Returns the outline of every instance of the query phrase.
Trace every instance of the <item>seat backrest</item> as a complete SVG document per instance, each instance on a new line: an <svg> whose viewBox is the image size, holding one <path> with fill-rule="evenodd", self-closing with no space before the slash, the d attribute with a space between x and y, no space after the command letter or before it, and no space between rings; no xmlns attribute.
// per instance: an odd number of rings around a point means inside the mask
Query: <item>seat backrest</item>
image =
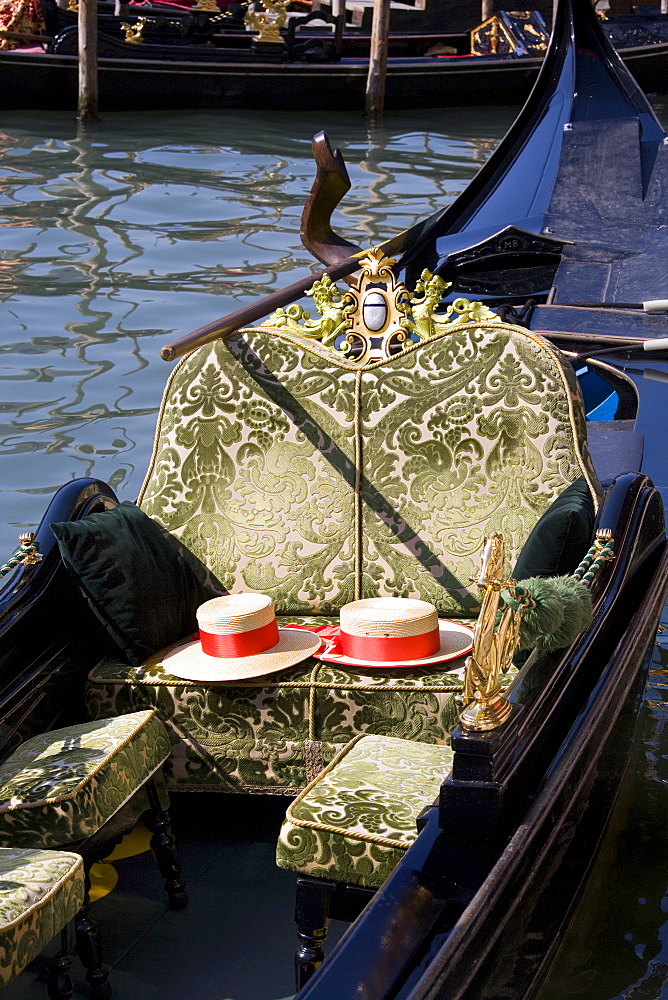
<svg viewBox="0 0 668 1000"><path fill-rule="evenodd" d="M584 474L597 504L600 489L587 449L583 405L572 368L548 342L532 332L489 319L482 323L452 324L390 356L362 366L329 348L278 326L241 331L190 354L172 372L161 409L153 457L139 501L142 509L183 541L219 578L229 591L257 590L272 595L279 612L331 614L358 597L387 596L419 597L433 602L441 613L473 613L479 599L470 579L476 572L485 534L503 533L509 569L538 518L566 486Z"/></svg>

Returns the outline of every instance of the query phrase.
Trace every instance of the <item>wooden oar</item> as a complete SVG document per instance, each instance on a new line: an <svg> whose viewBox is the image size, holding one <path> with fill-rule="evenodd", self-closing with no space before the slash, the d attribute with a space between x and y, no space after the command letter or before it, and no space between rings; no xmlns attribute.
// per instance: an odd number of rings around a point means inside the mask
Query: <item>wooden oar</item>
<svg viewBox="0 0 668 1000"><path fill-rule="evenodd" d="M359 268L358 256L354 256L338 264L331 266L272 293L170 343L161 349L160 356L164 361L173 361L203 345L211 342L260 319L278 308L286 305L303 296L312 284L327 275L334 281L344 277Z"/></svg>
<svg viewBox="0 0 668 1000"><path fill-rule="evenodd" d="M302 216L300 232L304 246L323 262L330 263L327 268L298 281L170 343L161 349L160 354L163 360L172 361L202 346L254 322L302 297L313 283L327 276L334 282L358 270L359 261L367 252L334 232L331 227L331 215L350 185L343 158L338 150L333 152L326 133L320 132L313 139L313 152L318 170ZM401 247L405 235L403 231L379 246L388 257Z"/></svg>

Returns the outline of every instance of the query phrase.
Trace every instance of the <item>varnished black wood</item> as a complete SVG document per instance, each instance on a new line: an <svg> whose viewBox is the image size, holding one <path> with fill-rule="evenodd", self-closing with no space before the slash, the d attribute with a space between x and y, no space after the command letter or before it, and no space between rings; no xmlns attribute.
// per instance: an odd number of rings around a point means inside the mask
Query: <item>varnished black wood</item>
<svg viewBox="0 0 668 1000"><path fill-rule="evenodd" d="M73 985L70 974L72 959L69 942L69 930L67 926L61 931L61 949L48 965L47 995L52 1000L70 1000L73 994Z"/></svg>
<svg viewBox="0 0 668 1000"><path fill-rule="evenodd" d="M299 945L295 955L295 967L296 989L300 990L324 961L323 944L327 934L331 896L336 890L336 883L328 880L300 876L297 880L295 915Z"/></svg>
<svg viewBox="0 0 668 1000"><path fill-rule="evenodd" d="M169 897L170 908L174 910L184 909L188 904L188 899L185 882L183 878L175 839L172 833L168 811L163 809L154 779L150 779L146 786L151 807L150 811L146 816L146 824L153 834L150 845L161 873L165 881L164 885Z"/></svg>
<svg viewBox="0 0 668 1000"><path fill-rule="evenodd" d="M102 948L99 940L97 924L90 914L91 904L89 895L90 885L90 878L86 870L86 891L83 904L75 918L77 953L86 970L86 978L89 984L91 1000L109 1000L112 994L111 986L108 981L108 971L103 963Z"/></svg>

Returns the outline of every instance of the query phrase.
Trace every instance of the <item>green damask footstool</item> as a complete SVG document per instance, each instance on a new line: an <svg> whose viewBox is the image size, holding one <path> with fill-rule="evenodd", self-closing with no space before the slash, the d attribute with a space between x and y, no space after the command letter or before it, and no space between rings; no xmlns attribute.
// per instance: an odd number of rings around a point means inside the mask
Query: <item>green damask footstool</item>
<svg viewBox="0 0 668 1000"><path fill-rule="evenodd" d="M0 989L9 984L49 943L57 934L64 932L69 922L81 908L85 892L83 859L76 853L10 848L0 848ZM50 965L48 991L50 997L71 996L72 986L69 976L70 957L65 933L62 950Z"/></svg>
<svg viewBox="0 0 668 1000"><path fill-rule="evenodd" d="M133 828L143 813L153 834L151 845L168 892L171 907L178 910L188 904L167 810L168 800L160 769L171 751L166 730L154 711L146 710L105 720L90 722L38 735L21 745L0 767L0 846L15 848L73 848L84 860L86 892L76 920L77 950L87 970L93 1000L106 1000L110 992L90 908L88 872L92 864L106 856L113 844Z"/></svg>
<svg viewBox="0 0 668 1000"><path fill-rule="evenodd" d="M417 817L436 800L441 783L451 770L454 753L450 747L381 736L359 736L346 745L323 772L289 805L277 844L277 865L299 873L296 910L300 947L296 955L297 989L301 987L324 958L322 947L330 915L348 919L355 906L353 895L363 905L375 889L382 884L417 837Z"/></svg>

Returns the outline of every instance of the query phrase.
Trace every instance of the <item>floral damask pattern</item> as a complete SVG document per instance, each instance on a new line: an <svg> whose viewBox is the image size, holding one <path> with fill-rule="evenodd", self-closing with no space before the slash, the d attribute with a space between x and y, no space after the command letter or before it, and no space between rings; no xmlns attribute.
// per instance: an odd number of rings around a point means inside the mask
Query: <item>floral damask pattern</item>
<svg viewBox="0 0 668 1000"><path fill-rule="evenodd" d="M486 533L502 531L510 567L538 518L563 489L584 473L594 494L599 488L586 448L582 406L573 372L548 343L531 333L490 320L482 324L463 324L359 372L349 363L320 355L307 341L283 331L246 330L197 351L176 368L166 391L153 460L140 499L141 508L184 542L231 591L258 590L272 595L280 612L332 614L356 596L413 596L431 600L443 614L474 614L478 602L470 583Z"/></svg>
<svg viewBox="0 0 668 1000"><path fill-rule="evenodd" d="M453 753L449 746L433 746L390 737L366 736L351 742L332 763L288 808L277 846L277 863L280 867L348 883L379 887L417 836L416 817L437 798L441 783L451 770Z"/></svg>
<svg viewBox="0 0 668 1000"><path fill-rule="evenodd" d="M175 368L165 393L151 465L139 500L143 510L176 536L232 591L257 590L271 595L281 615L313 615L322 623L355 597L398 596L426 598L450 619L476 615L479 597L470 580L477 569L485 533L502 532L509 570L538 518L565 487L584 474L596 499L600 489L587 450L583 406L572 369L546 341L532 333L491 320L454 325L389 359L360 369L287 330L243 330L194 352ZM344 671L311 660L281 674L239 688L181 682L163 672L159 653L138 674L117 660L107 659L90 675L89 706L96 718L153 707L169 729L173 748L167 774L172 787L294 792L357 733L373 733L444 745L457 716L454 695L462 686L461 666L432 672Z"/></svg>
<svg viewBox="0 0 668 1000"><path fill-rule="evenodd" d="M12 848L0 848L0 988L4 987L20 973L46 946L74 916L84 903L84 878L82 857L72 853Z"/></svg>
<svg viewBox="0 0 668 1000"><path fill-rule="evenodd" d="M314 743L325 764L358 733L386 735L441 745L447 743L459 710L453 698L462 688L464 659L421 670L342 668L310 659L276 675L244 683L242 688L229 683L203 684L176 679L163 670L162 659L173 645L154 655L138 670L117 658L106 658L90 674L87 691L88 712L96 719L153 707L171 734L172 756L163 769L170 786L175 789L217 789L222 791L296 793L307 783L306 755ZM319 618L279 617L279 624L327 624L338 620L325 617Z"/></svg>
<svg viewBox="0 0 668 1000"><path fill-rule="evenodd" d="M0 844L15 847L56 847L77 842L95 832L126 802L169 755L170 745L166 730L154 711L145 711L70 727L38 735L20 746L0 767Z"/></svg>

